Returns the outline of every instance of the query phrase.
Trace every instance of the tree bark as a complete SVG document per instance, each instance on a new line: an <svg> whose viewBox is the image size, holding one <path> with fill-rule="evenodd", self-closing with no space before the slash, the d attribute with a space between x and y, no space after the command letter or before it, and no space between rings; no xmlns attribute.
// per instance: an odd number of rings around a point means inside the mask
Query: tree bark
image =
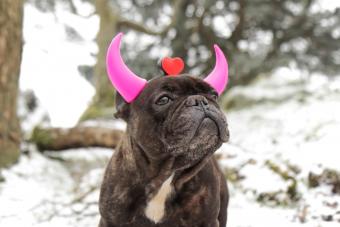
<svg viewBox="0 0 340 227"><path fill-rule="evenodd" d="M97 61L94 72L95 76L96 96L94 102L104 106L109 106L113 105L114 99L114 90L107 76L106 67L106 52L109 45L113 36L116 34L117 30L118 17L116 12L110 6L109 1L105 0L96 0L95 2L96 10L100 18L100 24L99 31L96 38L99 50L97 57Z"/></svg>
<svg viewBox="0 0 340 227"><path fill-rule="evenodd" d="M51 150L56 151L60 150L64 150L73 148L96 147L115 148L118 144L124 132L120 130L113 129L100 127L84 127L80 126L76 127L67 129L63 128L41 128L37 127L34 130L30 141L35 143L40 151Z"/></svg>
<svg viewBox="0 0 340 227"><path fill-rule="evenodd" d="M97 61L94 67L94 77L96 93L93 99L91 105L87 109L82 116L80 120L82 121L99 117L102 117L106 115L106 108L114 106L114 101L115 93L111 83L108 78L106 70L106 52L109 45L113 36L117 33L117 29L119 17L118 13L110 5L108 0L96 0L94 1L96 12L100 19L99 30L96 37L96 40L98 47Z"/></svg>
<svg viewBox="0 0 340 227"><path fill-rule="evenodd" d="M17 116L17 105L18 83L20 68L22 48L22 32L23 10L23 0L1 0L0 3L0 167L6 167L17 161L20 153L20 129L19 120Z"/></svg>

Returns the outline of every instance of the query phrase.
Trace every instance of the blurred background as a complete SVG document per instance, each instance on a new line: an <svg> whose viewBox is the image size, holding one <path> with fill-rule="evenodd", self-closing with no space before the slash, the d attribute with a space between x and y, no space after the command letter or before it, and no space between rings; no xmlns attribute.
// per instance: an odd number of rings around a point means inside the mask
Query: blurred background
<svg viewBox="0 0 340 227"><path fill-rule="evenodd" d="M212 49L213 44L218 44L229 60L229 85L219 101L227 116L231 137L230 142L222 146L216 154L230 186L229 226L240 227L305 226L340 226L340 16L340 1L336 0L195 0L0 0L0 226L97 226L99 218L97 200L104 169L125 127L125 123L113 118L115 91L107 77L105 63L106 50L112 38L119 32L124 32L122 52L124 60L133 71L148 79L163 75L159 67L159 62L164 56L181 57L185 63L184 72L202 78L213 68L215 61Z"/></svg>

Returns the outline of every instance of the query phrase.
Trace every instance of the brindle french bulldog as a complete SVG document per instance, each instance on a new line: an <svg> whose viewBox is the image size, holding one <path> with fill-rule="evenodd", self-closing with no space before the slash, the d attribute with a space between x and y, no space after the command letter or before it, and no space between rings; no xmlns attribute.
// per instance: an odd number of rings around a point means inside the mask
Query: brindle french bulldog
<svg viewBox="0 0 340 227"><path fill-rule="evenodd" d="M101 217L99 227L225 227L227 219L228 193L226 181L215 159L213 154L223 143L228 141L229 135L225 116L218 106L217 101L218 94L214 88L204 80L187 75L181 75L174 77L159 77L147 82L136 98L128 103L125 98L117 93L116 100L116 116L125 120L127 124L126 132L119 146L113 155L107 167L101 189L99 206Z"/></svg>

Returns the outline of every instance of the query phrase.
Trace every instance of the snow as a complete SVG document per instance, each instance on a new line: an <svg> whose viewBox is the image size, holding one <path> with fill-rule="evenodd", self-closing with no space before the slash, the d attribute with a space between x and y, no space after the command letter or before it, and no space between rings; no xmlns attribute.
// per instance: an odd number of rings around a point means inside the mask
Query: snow
<svg viewBox="0 0 340 227"><path fill-rule="evenodd" d="M24 40L23 59L21 67L20 86L20 90L33 90L43 106L47 111L50 117L52 126L70 127L76 124L80 116L87 107L94 94L94 88L82 77L77 69L77 65L95 65L95 59L92 55L97 52L97 48L94 39L98 29L99 20L97 16L93 16L86 18L77 17L58 8L55 14L49 13L43 13L39 11L30 4L25 4L24 11ZM76 31L84 38L81 41L75 42L68 40L64 27L66 23L76 27Z"/></svg>
<svg viewBox="0 0 340 227"><path fill-rule="evenodd" d="M91 148L84 151L74 150L70 150L57 156L64 161L58 161L49 158L35 151L31 151L29 155L22 155L19 163L9 170L4 170L2 174L6 181L0 184L0 226L12 227L21 226L37 226L41 227L48 226L96 226L99 221L98 208L97 203L99 196L99 192L98 187L103 176L104 168L109 159L112 154L112 150L108 149Z"/></svg>
<svg viewBox="0 0 340 227"><path fill-rule="evenodd" d="M337 8L340 8L340 2L335 0L318 0L315 5L316 5L315 7L323 9L321 10L326 10L333 11Z"/></svg>
<svg viewBox="0 0 340 227"><path fill-rule="evenodd" d="M232 133L231 142L242 147L251 147L253 153L258 154L262 156L267 155L272 156L281 155L283 159L287 159L293 163L301 164L300 160L304 159L303 164L307 168L320 164L339 170L338 160L334 157L340 157L337 149L340 145L338 133L340 122L340 107L339 103L340 97L340 92L339 88L340 82L338 78L331 80L327 79L325 76L313 75L307 81L297 76L294 78L295 70L289 73L288 69L284 69L284 75L281 69L269 79L265 79L250 87L238 88L231 92L231 96L242 94L260 103L245 110L233 111L227 115ZM256 136L246 138L236 135L245 135L247 134L256 134ZM283 80L284 76L290 74L291 79Z"/></svg>
<svg viewBox="0 0 340 227"><path fill-rule="evenodd" d="M233 185L230 208L230 226L271 226L275 225L284 226L301 226L298 216L304 210L303 218L306 226L339 226L339 213L340 195L332 193L329 186L324 185L315 189L308 188L308 174L311 172L320 174L325 168L340 171L339 135L340 127L340 92L339 87L340 79L336 78L331 80L322 75L313 75L307 80L297 75L296 71L287 68L278 70L273 76L264 79L248 87L238 88L231 92L231 96L242 94L258 104L238 110L227 111L227 115L231 137L231 141L223 146L218 153L221 157L220 164L226 168L226 172L236 169L242 178ZM277 165L280 169L285 171L297 181L297 191L301 198L298 202L289 201L285 192L293 180L285 180L269 168L268 161ZM264 201L264 204L256 202L262 193L270 194L277 193L274 201ZM297 173L289 169L291 165L298 168ZM282 72L286 75L291 75L284 81ZM328 222L324 221L328 216L333 218ZM280 99L288 95L288 99Z"/></svg>

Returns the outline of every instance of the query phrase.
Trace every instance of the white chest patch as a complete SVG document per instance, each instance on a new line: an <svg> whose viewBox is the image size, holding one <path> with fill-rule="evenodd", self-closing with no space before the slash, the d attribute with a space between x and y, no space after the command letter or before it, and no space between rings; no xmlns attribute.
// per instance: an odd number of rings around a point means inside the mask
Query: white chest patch
<svg viewBox="0 0 340 227"><path fill-rule="evenodd" d="M165 211L165 206L166 200L171 193L172 191L172 185L171 185L174 174L172 174L162 185L157 193L148 203L145 209L145 214L147 218L148 218L155 223L159 223L162 219L164 217Z"/></svg>

